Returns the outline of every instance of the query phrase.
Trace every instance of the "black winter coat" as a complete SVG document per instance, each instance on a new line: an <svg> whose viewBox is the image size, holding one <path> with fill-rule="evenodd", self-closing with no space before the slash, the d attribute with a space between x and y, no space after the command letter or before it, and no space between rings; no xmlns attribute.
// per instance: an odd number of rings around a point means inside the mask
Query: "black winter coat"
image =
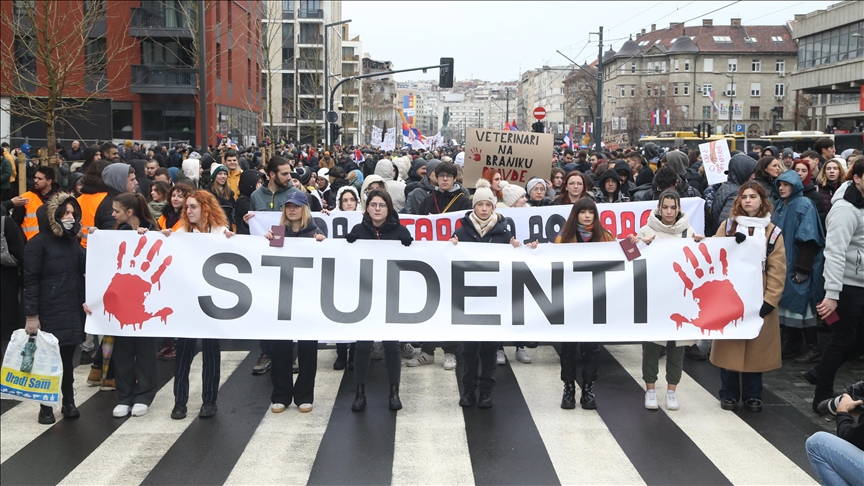
<svg viewBox="0 0 864 486"><path fill-rule="evenodd" d="M298 237L313 238L317 234L324 234L312 220L308 226L295 233L292 230L290 225L286 225L285 237Z"/></svg>
<svg viewBox="0 0 864 486"><path fill-rule="evenodd" d="M825 226L825 219L829 210L825 208L823 197L811 179L803 188L803 195L811 200L816 208L820 218L824 232Z"/></svg>
<svg viewBox="0 0 864 486"><path fill-rule="evenodd" d="M481 237L470 219L471 210L461 219L461 227L455 231L454 236L461 242L471 242L490 243L509 244L513 236L505 218L498 213L494 213L493 216L499 219L493 228Z"/></svg>
<svg viewBox="0 0 864 486"><path fill-rule="evenodd" d="M400 222L398 217L394 214L389 217L381 227L375 227L369 219L365 217L362 222L355 225L346 237L347 240L350 244L357 240L397 240L408 246L413 239L409 232Z"/></svg>
<svg viewBox="0 0 864 486"><path fill-rule="evenodd" d="M82 305L85 300L85 285L86 253L79 243L80 219L81 210L75 198L70 193L62 193L41 207L36 213L41 231L26 244L24 251L24 287L23 303L26 316L38 316L42 330L53 334L63 346L80 344L84 339L84 315ZM58 208L65 208L66 203L71 203L77 209L78 224L71 235L67 233L59 221Z"/></svg>
<svg viewBox="0 0 864 486"><path fill-rule="evenodd" d="M423 215L438 214L468 210L472 209L471 203L467 194L463 193L459 188L448 192L435 191L428 195L423 202L420 208L413 208L417 214ZM454 202L453 199L459 197Z"/></svg>

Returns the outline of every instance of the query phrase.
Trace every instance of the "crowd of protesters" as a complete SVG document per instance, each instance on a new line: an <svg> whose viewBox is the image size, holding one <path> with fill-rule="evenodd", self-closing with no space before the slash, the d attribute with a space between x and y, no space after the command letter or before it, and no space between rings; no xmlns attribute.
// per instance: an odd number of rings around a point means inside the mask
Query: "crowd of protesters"
<svg viewBox="0 0 864 486"><path fill-rule="evenodd" d="M642 344L646 409L659 408L655 387L659 357L666 355L666 409L675 410L684 357L714 363L721 371L720 405L730 411L739 405L755 413L762 409L762 373L780 368L784 359L813 366L801 378L815 386L813 408L835 396L834 379L843 362L864 360L864 158L858 149L836 155L831 139L820 139L805 153L756 146L748 153L733 151L725 183L709 185L699 152L682 147L664 150L653 144L600 152L555 148L548 178L532 178L524 186L505 181L496 170L484 170L481 181L463 181L462 147L387 152L367 147L322 148L286 142L272 147L267 161L258 147L229 146L224 138L215 147L147 147L129 142L86 147L76 142L47 165L30 154L31 146L2 147L2 209L5 239L19 267L3 266L3 340L22 325L31 333L41 328L59 337L64 364L62 413L69 419L79 415L72 394L71 356L77 345L84 363L92 363L87 383L118 394L114 417L145 415L154 396L156 359L175 360L175 404L171 418L184 419L189 392L189 372L197 340L84 336L82 306L87 237L97 230L113 230L248 234L250 218L260 211L280 211L286 237L324 238L311 219L314 212L359 211L364 219L346 235L349 242L359 239L394 239L410 246L411 236L398 222L398 213L423 215L460 212L464 221L451 242L518 243L495 208L573 205L555 244L615 241L599 223L597 204L657 201L655 213L630 243L651 244L655 239L721 237L759 240L763 248L764 303L759 314L765 321L758 337L748 341L674 341ZM389 409L400 410L399 385L401 368L434 364L436 347L444 349L444 370L454 370L460 359L466 363L460 406L491 407L495 368L508 363L502 342L402 342L339 344L333 369L354 369L357 390L352 410L366 409L365 388L370 359L386 359L390 385ZM283 412L293 401L302 413L312 411L318 347L316 342L262 341L253 374L271 373L273 388L271 412ZM563 409L575 408L578 382L582 408L596 409L593 385L598 378L598 343L563 343L560 348ZM219 374L219 342L205 339L202 419L215 414ZM704 234L692 229L680 201L691 196L705 199ZM516 361L531 364L528 350L537 343L514 343ZM53 409L42 406L39 423L54 423ZM26 177L28 191L17 195L17 177ZM830 344L822 350L818 332L831 332ZM26 173L17 173L19 153L26 159Z"/></svg>

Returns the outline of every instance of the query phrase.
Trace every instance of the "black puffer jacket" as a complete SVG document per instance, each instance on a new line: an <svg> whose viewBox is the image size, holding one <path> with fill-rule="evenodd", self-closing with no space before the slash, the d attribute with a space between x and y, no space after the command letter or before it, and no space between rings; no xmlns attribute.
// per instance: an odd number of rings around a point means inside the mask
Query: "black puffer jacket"
<svg viewBox="0 0 864 486"><path fill-rule="evenodd" d="M323 234L314 221L311 221L308 226L295 233L291 229L291 225L286 225L285 237L298 237L313 238L317 234Z"/></svg>
<svg viewBox="0 0 864 486"><path fill-rule="evenodd" d="M242 218L251 210L251 195L256 189L257 183L263 176L261 172L249 170L251 171L245 171L241 174L238 188L240 193L234 205L234 220L238 234L250 234L249 226Z"/></svg>
<svg viewBox="0 0 864 486"><path fill-rule="evenodd" d="M59 193L37 211L40 232L27 243L24 252L24 289L23 303L26 316L39 316L41 330L53 334L58 340L60 345L78 345L84 340L84 317L82 305L85 300L85 283L86 253L79 243L81 210L75 198L69 193ZM60 222L67 203L72 204L75 209L76 223L72 230L66 231Z"/></svg>
<svg viewBox="0 0 864 486"><path fill-rule="evenodd" d="M462 226L455 231L454 236L461 242L475 242L490 243L509 244L513 236L504 217L497 213L493 213L493 218L497 218L497 222L491 230L481 237L470 218L471 210L465 214L461 221Z"/></svg>
<svg viewBox="0 0 864 486"><path fill-rule="evenodd" d="M396 240L401 241L403 245L409 246L413 240L409 231L401 224L397 215L394 214L389 216L381 227L375 227L369 218L365 216L362 222L355 225L346 237L347 240L350 244L357 240Z"/></svg>

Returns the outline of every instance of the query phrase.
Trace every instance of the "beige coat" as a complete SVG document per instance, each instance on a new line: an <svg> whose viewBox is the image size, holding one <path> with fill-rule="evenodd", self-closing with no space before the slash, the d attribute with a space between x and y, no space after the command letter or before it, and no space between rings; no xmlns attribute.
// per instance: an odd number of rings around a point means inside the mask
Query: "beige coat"
<svg viewBox="0 0 864 486"><path fill-rule="evenodd" d="M763 274L763 300L776 308L764 318L763 325L758 336L750 340L714 340L709 359L714 365L731 371L746 372L766 372L782 367L779 319L777 308L783 292L786 273L786 259L782 233L776 240L772 253L768 256ZM715 236L725 236L726 221L722 221ZM775 225L769 224L766 230L766 238L770 237Z"/></svg>

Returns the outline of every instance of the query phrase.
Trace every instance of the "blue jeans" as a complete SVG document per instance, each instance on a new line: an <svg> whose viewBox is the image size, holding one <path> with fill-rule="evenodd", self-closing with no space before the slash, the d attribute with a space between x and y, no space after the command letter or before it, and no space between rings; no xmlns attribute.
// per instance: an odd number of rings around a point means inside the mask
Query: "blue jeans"
<svg viewBox="0 0 864 486"><path fill-rule="evenodd" d="M757 398L761 400L762 394L762 373L739 372L731 371L721 368L721 388L719 394L721 400L728 398L738 401L753 398Z"/></svg>
<svg viewBox="0 0 864 486"><path fill-rule="evenodd" d="M822 485L841 486L860 484L864 474L864 452L845 440L824 431L819 431L806 440L806 449L809 460Z"/></svg>

